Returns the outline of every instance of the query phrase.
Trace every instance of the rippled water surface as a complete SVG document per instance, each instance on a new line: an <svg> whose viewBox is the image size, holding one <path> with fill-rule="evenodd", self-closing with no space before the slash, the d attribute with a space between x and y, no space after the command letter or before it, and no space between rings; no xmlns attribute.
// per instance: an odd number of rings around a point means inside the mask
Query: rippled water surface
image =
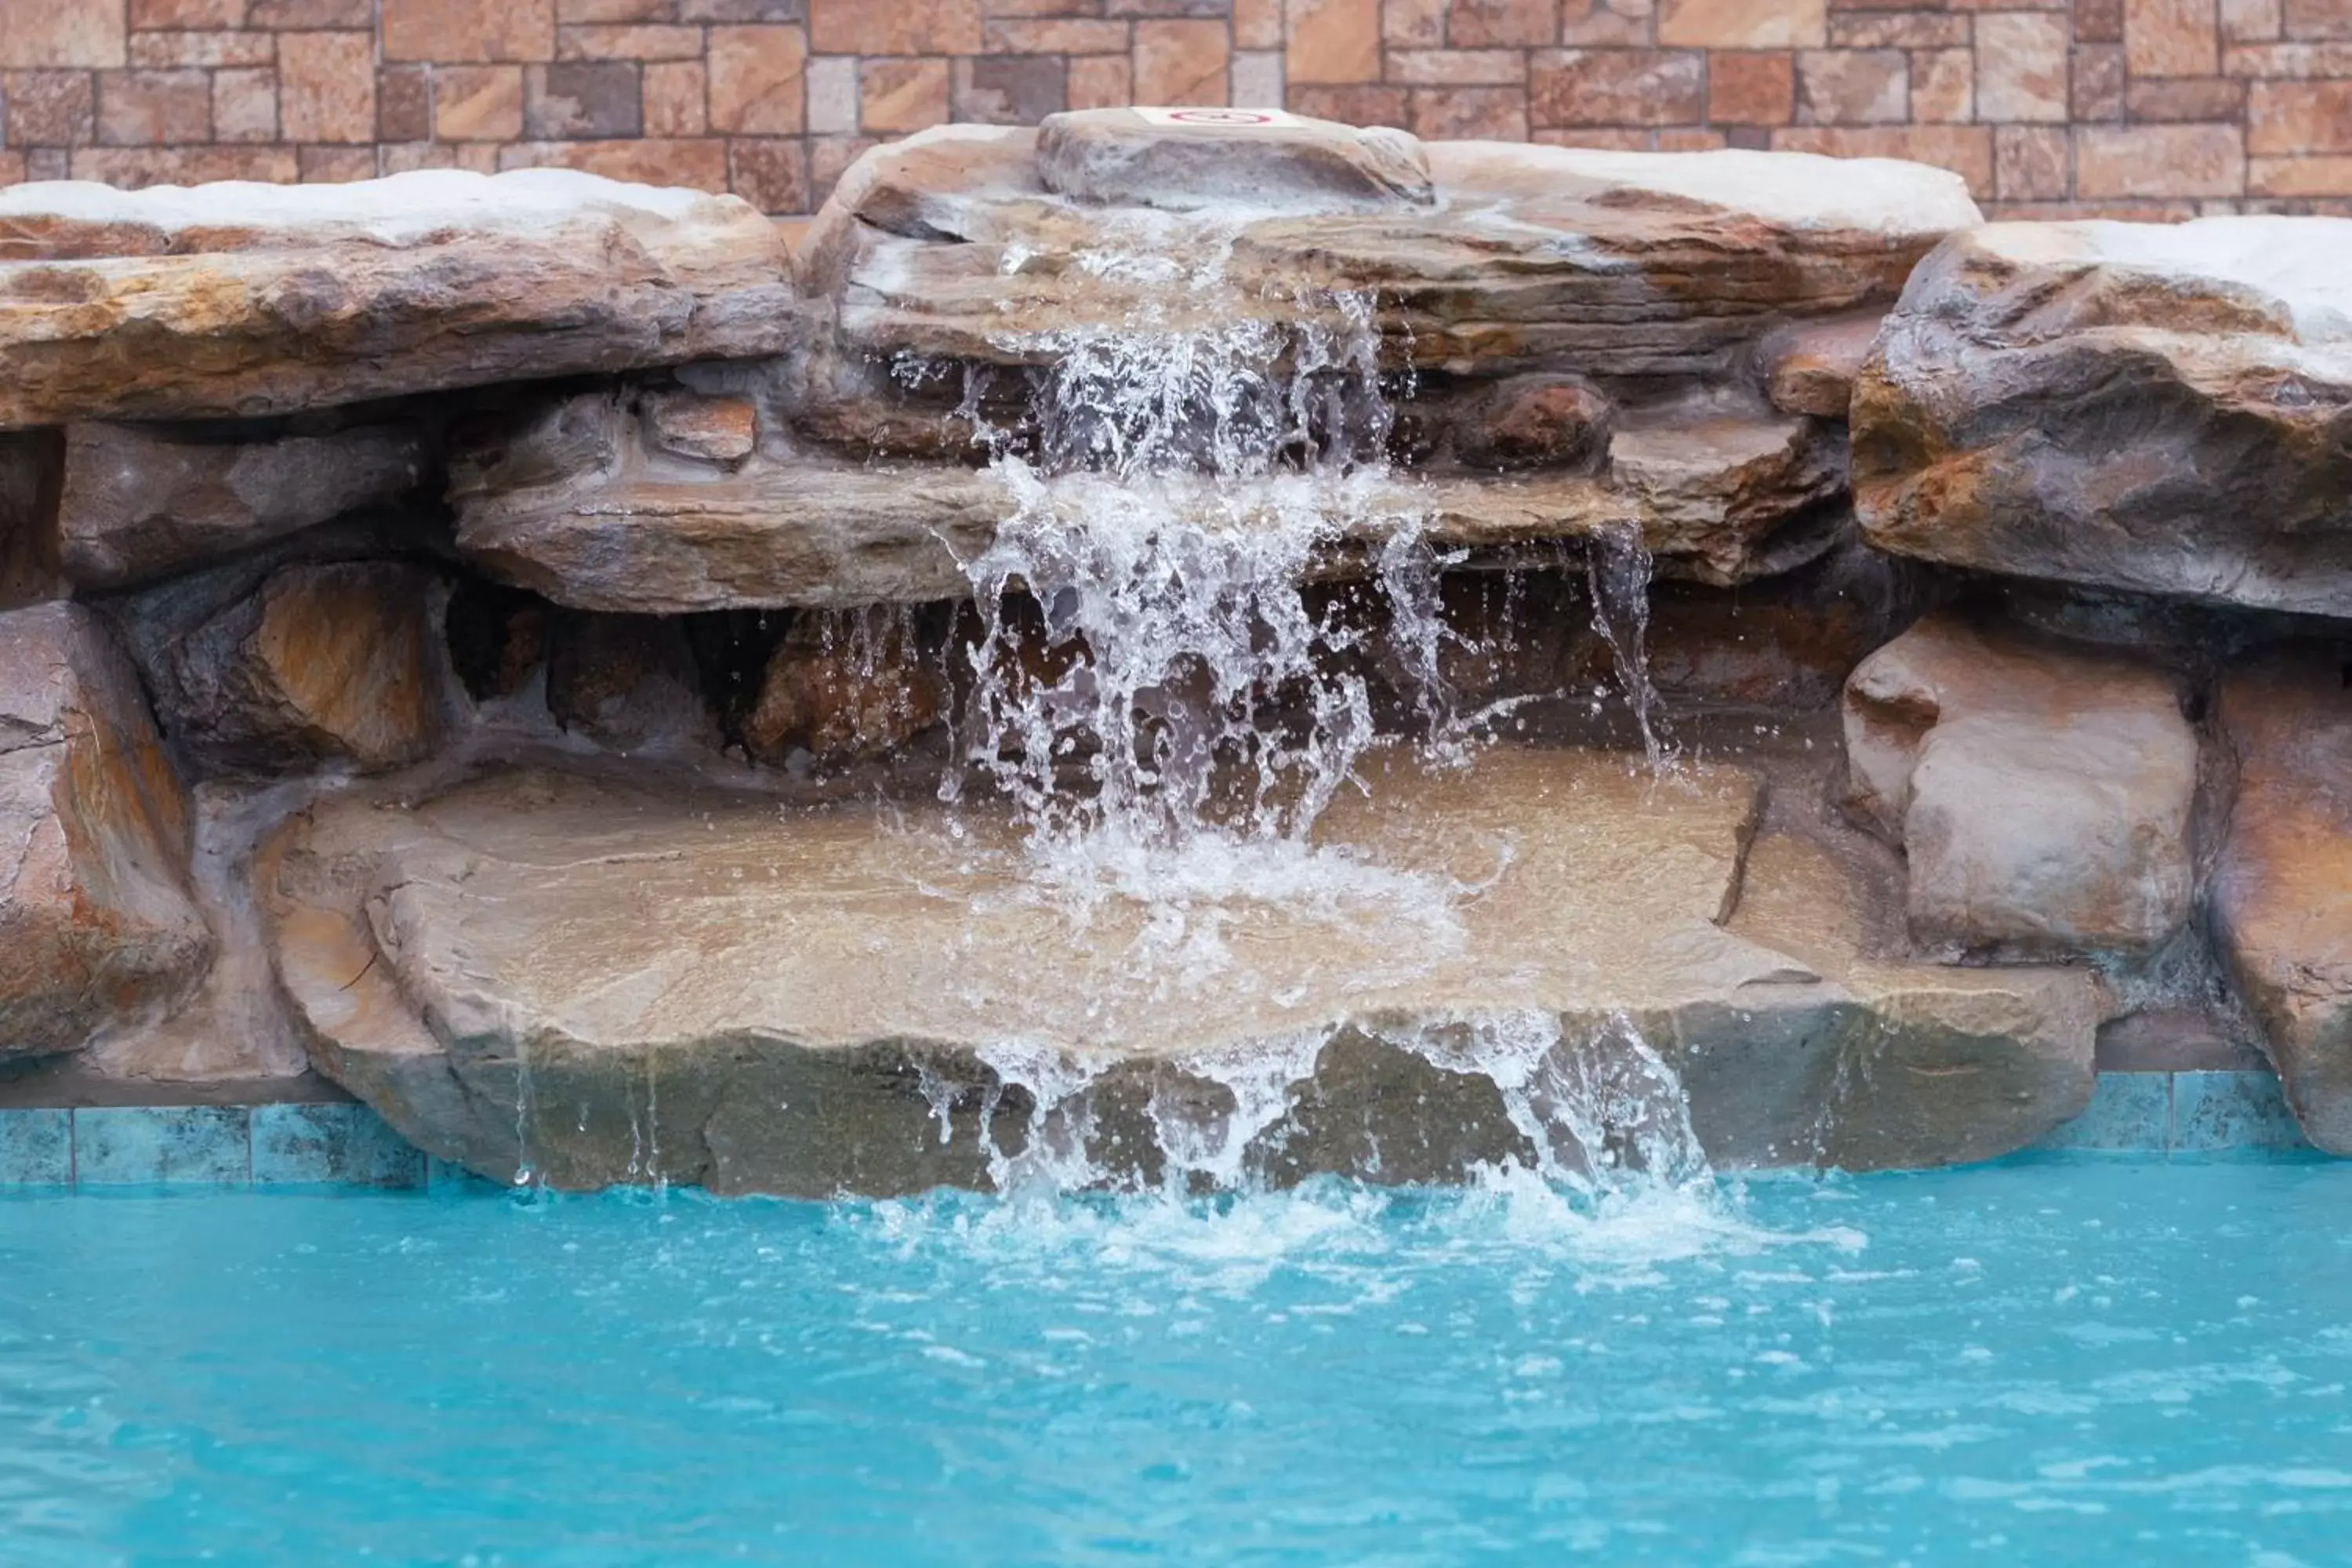
<svg viewBox="0 0 2352 1568"><path fill-rule="evenodd" d="M1759 1182L1712 1205L1683 1193L1580 1213L1538 1187L1402 1197L1339 1187L1190 1208L1147 1201L1013 1207L964 1197L906 1205L287 1194L0 1197L0 1558L15 1568L115 1563L2323 1563L2352 1559L2352 1165L2073 1163L1850 1180Z"/></svg>

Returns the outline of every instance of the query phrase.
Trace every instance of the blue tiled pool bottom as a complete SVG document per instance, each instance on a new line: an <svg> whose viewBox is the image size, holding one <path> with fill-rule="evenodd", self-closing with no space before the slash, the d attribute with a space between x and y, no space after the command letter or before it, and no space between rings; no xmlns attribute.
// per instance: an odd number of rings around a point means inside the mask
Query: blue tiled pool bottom
<svg viewBox="0 0 2352 1568"><path fill-rule="evenodd" d="M0 1186L75 1186L92 1189L191 1185L346 1185L374 1188L410 1188L425 1184L431 1163L364 1106L343 1102L213 1106L0 1109Z"/></svg>
<svg viewBox="0 0 2352 1568"><path fill-rule="evenodd" d="M265 1192L0 1195L0 1538L12 1568L164 1563L625 1564L1375 1563L2333 1563L2352 1532L2352 1163L2047 1156L1932 1175L1759 1181L1710 1205L1664 1195L1582 1215L1538 1188L1414 1196L1335 1186L1198 1207L1139 1201L1021 1208L971 1197L893 1205Z"/></svg>

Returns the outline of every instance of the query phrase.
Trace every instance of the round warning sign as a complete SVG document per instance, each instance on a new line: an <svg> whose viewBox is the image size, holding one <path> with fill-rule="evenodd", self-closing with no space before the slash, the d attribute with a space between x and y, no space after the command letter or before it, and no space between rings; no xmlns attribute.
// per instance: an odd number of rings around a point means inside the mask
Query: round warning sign
<svg viewBox="0 0 2352 1568"><path fill-rule="evenodd" d="M1203 106L1179 108L1138 108L1133 111L1150 123L1164 125L1244 129L1268 128L1296 123L1296 117L1279 110L1256 110Z"/></svg>

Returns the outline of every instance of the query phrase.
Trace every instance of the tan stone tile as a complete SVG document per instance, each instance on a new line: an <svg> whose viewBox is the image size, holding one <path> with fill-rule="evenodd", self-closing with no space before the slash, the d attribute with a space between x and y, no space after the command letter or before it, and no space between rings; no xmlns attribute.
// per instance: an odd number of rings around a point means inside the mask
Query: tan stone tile
<svg viewBox="0 0 2352 1568"><path fill-rule="evenodd" d="M991 124L1033 125L1066 107L1066 60L1057 55L992 55L958 58L952 62L950 100L951 117L959 121Z"/></svg>
<svg viewBox="0 0 2352 1568"><path fill-rule="evenodd" d="M1977 58L1975 94L1977 118L1990 121L2063 122L2069 118L2069 28L2064 16L2044 13L1986 14L1976 18Z"/></svg>
<svg viewBox="0 0 2352 1568"><path fill-rule="evenodd" d="M95 137L95 79L89 72L76 70L43 70L0 73L0 145L73 147L89 143Z"/></svg>
<svg viewBox="0 0 2352 1568"><path fill-rule="evenodd" d="M1782 125L1790 123L1794 114L1794 56L1789 51L1721 51L1709 57L1707 119L1716 124Z"/></svg>
<svg viewBox="0 0 2352 1568"><path fill-rule="evenodd" d="M1914 50L1911 56L1911 118L1924 123L1964 123L1978 118L1975 106L1975 55L1970 49Z"/></svg>
<svg viewBox="0 0 2352 1568"><path fill-rule="evenodd" d="M250 28L277 31L341 29L373 30L376 22L375 0L250 0L245 26Z"/></svg>
<svg viewBox="0 0 2352 1568"><path fill-rule="evenodd" d="M2071 19L2074 40L2078 43L2121 43L2124 37L2126 0L2075 0Z"/></svg>
<svg viewBox="0 0 2352 1568"><path fill-rule="evenodd" d="M1899 122L1908 119L1909 56L1902 50L1803 50L1796 55L1796 119L1800 124L1865 124Z"/></svg>
<svg viewBox="0 0 2352 1568"><path fill-rule="evenodd" d="M436 142L416 142L383 145L380 150L380 165L385 175L422 169L458 168L483 174L497 172L497 147L488 143L457 143Z"/></svg>
<svg viewBox="0 0 2352 1568"><path fill-rule="evenodd" d="M1229 96L1229 32L1225 22L1213 19L1152 19L1135 22L1132 52L1134 92L1138 102L1154 105L1215 105L1224 103Z"/></svg>
<svg viewBox="0 0 2352 1568"><path fill-rule="evenodd" d="M1646 0L1562 0L1561 44L1571 47L1647 47L1654 43L1654 13Z"/></svg>
<svg viewBox="0 0 2352 1568"><path fill-rule="evenodd" d="M554 42L553 0L380 0L382 52L385 60L457 63L544 61L552 58Z"/></svg>
<svg viewBox="0 0 2352 1568"><path fill-rule="evenodd" d="M855 57L818 57L809 61L803 75L806 120L810 132L827 135L855 135L859 128L861 89L859 79L859 62Z"/></svg>
<svg viewBox="0 0 2352 1568"><path fill-rule="evenodd" d="M278 37L281 131L286 139L304 142L373 142L376 124L374 42L368 34L357 32L281 33Z"/></svg>
<svg viewBox="0 0 2352 1568"><path fill-rule="evenodd" d="M809 143L810 201L820 205L827 199L843 174L866 152L881 143L872 139L850 137L814 137Z"/></svg>
<svg viewBox="0 0 2352 1568"><path fill-rule="evenodd" d="M176 31L131 34L129 47L131 65L137 68L218 68L269 67L275 60L274 35L247 31Z"/></svg>
<svg viewBox="0 0 2352 1568"><path fill-rule="evenodd" d="M556 20L560 26L568 24L651 23L671 22L677 19L677 0L557 0Z"/></svg>
<svg viewBox="0 0 2352 1568"><path fill-rule="evenodd" d="M515 66L447 66L435 68L434 114L436 137L449 142L508 142L521 135L524 92L522 68Z"/></svg>
<svg viewBox="0 0 2352 1568"><path fill-rule="evenodd" d="M2240 45L2222 51L2221 74L2235 78L2306 79L2352 76L2352 43Z"/></svg>
<svg viewBox="0 0 2352 1568"><path fill-rule="evenodd" d="M2147 125L2126 127L2079 126L2074 129L2076 195L2083 199L2231 197L2243 193L2245 170L2243 138L2239 127L2231 125Z"/></svg>
<svg viewBox="0 0 2352 1568"><path fill-rule="evenodd" d="M1727 138L1720 132L1709 129L1684 128L1664 128L1654 133L1654 148L1661 152L1696 152L1718 150L1727 145Z"/></svg>
<svg viewBox="0 0 2352 1568"><path fill-rule="evenodd" d="M2280 39L2284 31L2284 13L2281 0L2221 0L2219 17L2221 37L2227 43L2257 43Z"/></svg>
<svg viewBox="0 0 2352 1568"><path fill-rule="evenodd" d="M2255 195L2275 197L2352 196L2352 156L2339 155L2251 159L2248 165L2248 190Z"/></svg>
<svg viewBox="0 0 2352 1568"><path fill-rule="evenodd" d="M1069 62L1066 91L1072 110L1124 106L1133 100L1131 60L1126 56L1076 58Z"/></svg>
<svg viewBox="0 0 2352 1568"><path fill-rule="evenodd" d="M1890 157L1930 163L1959 174L1979 199L1990 198L1993 193L1992 134L1987 126L1913 125L1855 127L1793 127L1773 132L1772 144L1775 149L1809 152L1841 157Z"/></svg>
<svg viewBox="0 0 2352 1568"><path fill-rule="evenodd" d="M431 138L431 68L413 63L380 68L377 78L377 141L384 142L405 142Z"/></svg>
<svg viewBox="0 0 2352 1568"><path fill-rule="evenodd" d="M1830 18L1828 44L1834 47L1906 47L1918 49L1966 48L1971 44L1972 33L1970 17L1940 11L1909 11L1886 13L1832 13Z"/></svg>
<svg viewBox="0 0 2352 1568"><path fill-rule="evenodd" d="M570 167L623 181L724 192L728 179L726 143L719 138L640 139L596 142L514 142L498 150L498 165L500 170L531 167Z"/></svg>
<svg viewBox="0 0 2352 1568"><path fill-rule="evenodd" d="M1410 117L1408 89L1366 84L1294 84L1287 89L1286 107L1297 113L1360 126L1384 125L1407 129Z"/></svg>
<svg viewBox="0 0 2352 1568"><path fill-rule="evenodd" d="M2260 82L2252 83L2246 114L2248 152L2268 158L2304 154L2352 153L2352 80Z"/></svg>
<svg viewBox="0 0 2352 1568"><path fill-rule="evenodd" d="M2352 4L2347 0L2283 0L2283 32L2289 39L2338 40L2352 39Z"/></svg>
<svg viewBox="0 0 2352 1568"><path fill-rule="evenodd" d="M697 137L707 130L705 67L699 60L651 63L645 68L643 85L643 119L646 135L660 138Z"/></svg>
<svg viewBox="0 0 2352 1568"><path fill-rule="evenodd" d="M861 128L871 132L903 133L947 121L950 110L950 75L947 60L937 58L883 58L864 59L860 64Z"/></svg>
<svg viewBox="0 0 2352 1568"><path fill-rule="evenodd" d="M2127 68L2133 76L2210 76L2218 70L2219 35L2216 0L2126 0L2124 39Z"/></svg>
<svg viewBox="0 0 2352 1568"><path fill-rule="evenodd" d="M1691 124L1705 118L1705 56L1697 51L1633 49L1562 50L1538 51L1530 57L1530 111L1533 123L1544 126Z"/></svg>
<svg viewBox="0 0 2352 1568"><path fill-rule="evenodd" d="M0 150L0 186L20 183L29 179L38 179L54 177L44 174L31 174L26 153L22 152Z"/></svg>
<svg viewBox="0 0 2352 1568"><path fill-rule="evenodd" d="M982 50L982 15L980 0L809 0L810 39L814 52L888 55L977 53Z"/></svg>
<svg viewBox="0 0 2352 1568"><path fill-rule="evenodd" d="M278 79L275 69L233 68L214 72L211 84L213 138L224 142L270 142L279 140Z"/></svg>
<svg viewBox="0 0 2352 1568"><path fill-rule="evenodd" d="M563 61L525 68L524 136L533 141L605 140L643 134L641 66L631 60Z"/></svg>
<svg viewBox="0 0 2352 1568"><path fill-rule="evenodd" d="M1381 28L1383 40L1393 46L1418 48L1439 47L1445 43L1445 24L1450 0L1382 0ZM1278 14L1281 0L1237 0L1237 4L1263 10L1271 3ZM1277 31L1274 45L1266 47L1279 47L1280 36ZM1237 42L1239 33L1237 11Z"/></svg>
<svg viewBox="0 0 2352 1568"><path fill-rule="evenodd" d="M700 59L704 49L704 34L701 27L655 24L560 26L557 32L556 57L559 61L664 60Z"/></svg>
<svg viewBox="0 0 2352 1568"><path fill-rule="evenodd" d="M1231 102L1239 107L1280 109L1285 105L1285 88L1282 53L1278 50L1236 50L1233 56L1230 69Z"/></svg>
<svg viewBox="0 0 2352 1568"><path fill-rule="evenodd" d="M298 166L300 182L308 184L349 183L377 177L377 154L373 145L311 145L298 148Z"/></svg>
<svg viewBox="0 0 2352 1568"><path fill-rule="evenodd" d="M70 177L131 188L162 184L188 185L230 180L290 184L299 180L299 167L296 151L288 147L197 146L133 148L89 147L75 150L71 156Z"/></svg>
<svg viewBox="0 0 2352 1568"><path fill-rule="evenodd" d="M990 52L1040 54L1086 54L1125 53L1130 47L1129 24L1125 20L1091 17L1057 17L992 19L983 22L982 45Z"/></svg>
<svg viewBox="0 0 2352 1568"><path fill-rule="evenodd" d="M2071 138L2064 127L2031 125L2003 125L1995 131L1995 191L2002 200L2063 200L2071 194Z"/></svg>
<svg viewBox="0 0 2352 1568"><path fill-rule="evenodd" d="M2078 47L2073 51L2070 93L2071 118L2077 122L2116 121L2123 117L2126 72L2121 46L2111 45Z"/></svg>
<svg viewBox="0 0 2352 1568"><path fill-rule="evenodd" d="M1381 26L1379 0L1286 0L1286 68L1288 81L1295 84L1326 84L1377 81L1381 75Z"/></svg>
<svg viewBox="0 0 2352 1568"><path fill-rule="evenodd" d="M1283 0L1234 0L1232 17L1233 41L1236 50L1279 49L1283 44ZM1423 0L1423 4L1433 8L1442 7L1443 0ZM1412 0L1390 0L1393 5L1409 5Z"/></svg>
<svg viewBox="0 0 2352 1568"><path fill-rule="evenodd" d="M1759 49L1819 47L1828 43L1828 0L1660 0L1657 16L1657 38L1662 45L1719 48Z"/></svg>
<svg viewBox="0 0 2352 1568"><path fill-rule="evenodd" d="M2126 97L2127 117L2134 121L2208 121L2238 120L2243 115L2247 100L2247 83L2225 78L2147 79L2128 83Z"/></svg>
<svg viewBox="0 0 2352 1568"><path fill-rule="evenodd" d="M1522 86L1528 68L1526 53L1516 49L1476 49L1413 50L1391 48L1387 53L1386 75L1389 80L1416 86L1477 85Z"/></svg>
<svg viewBox="0 0 2352 1568"><path fill-rule="evenodd" d="M1559 0L1452 0L1445 21L1445 41L1454 48L1547 46L1557 43L1559 26Z"/></svg>
<svg viewBox="0 0 2352 1568"><path fill-rule="evenodd" d="M736 139L728 144L728 189L766 214L798 214L809 210L810 203L806 148L800 138Z"/></svg>
<svg viewBox="0 0 2352 1568"><path fill-rule="evenodd" d="M129 71L105 73L100 77L97 107L97 141L104 146L158 146L210 142L210 79L202 70Z"/></svg>
<svg viewBox="0 0 2352 1568"><path fill-rule="evenodd" d="M797 26L717 26L710 28L707 60L710 125L715 131L761 135L798 134L804 126L802 73L807 52L806 37Z"/></svg>
<svg viewBox="0 0 2352 1568"><path fill-rule="evenodd" d="M1464 140L1525 141L1528 132L1527 95L1524 88L1486 86L1413 89L1409 100L1410 130L1428 140Z"/></svg>
<svg viewBox="0 0 2352 1568"><path fill-rule="evenodd" d="M15 68L100 68L123 66L127 61L126 18L122 0L0 0L0 67Z"/></svg>
<svg viewBox="0 0 2352 1568"><path fill-rule="evenodd" d="M129 0L127 20L131 32L153 29L236 29L246 26L247 0Z"/></svg>

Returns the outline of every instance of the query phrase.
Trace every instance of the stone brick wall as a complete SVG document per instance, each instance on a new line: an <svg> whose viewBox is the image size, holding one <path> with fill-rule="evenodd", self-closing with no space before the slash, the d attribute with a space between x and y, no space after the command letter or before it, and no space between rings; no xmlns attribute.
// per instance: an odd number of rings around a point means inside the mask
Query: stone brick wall
<svg viewBox="0 0 2352 1568"><path fill-rule="evenodd" d="M871 142L948 119L1027 122L1061 107L1223 101L1408 127L1428 137L1507 137L1623 147L1762 146L1919 158L1958 170L1995 210L2168 216L2231 209L2352 211L2352 0L0 0L0 182L73 176L131 184L215 179L343 180L420 167L566 164L626 178L730 189L778 215L806 211Z"/></svg>

